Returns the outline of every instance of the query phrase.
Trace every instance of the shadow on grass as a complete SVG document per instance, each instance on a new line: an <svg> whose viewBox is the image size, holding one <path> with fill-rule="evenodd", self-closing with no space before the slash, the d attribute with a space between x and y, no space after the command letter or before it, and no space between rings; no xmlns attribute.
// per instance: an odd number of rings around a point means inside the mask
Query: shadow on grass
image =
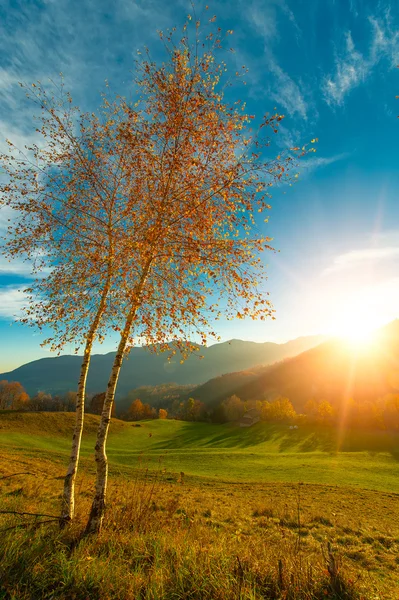
<svg viewBox="0 0 399 600"><path fill-rule="evenodd" d="M154 444L152 450L186 449L195 448L244 449L270 443L271 447L268 451L305 453L318 452L353 452L390 453L395 460L399 460L399 435L383 431L366 431L353 429L345 431L340 431L335 428L311 425L303 426L295 430L290 430L288 425L282 424L259 423L247 428L242 428L235 424L213 425L198 423L187 422L177 435L171 439Z"/></svg>
<svg viewBox="0 0 399 600"><path fill-rule="evenodd" d="M279 437L279 427L271 425L265 426L264 424L256 425L250 428L241 428L235 424L214 425L210 425L198 423L186 423L182 431L170 440L161 442L151 447L154 449L174 449L190 447L203 448L245 448L259 445Z"/></svg>

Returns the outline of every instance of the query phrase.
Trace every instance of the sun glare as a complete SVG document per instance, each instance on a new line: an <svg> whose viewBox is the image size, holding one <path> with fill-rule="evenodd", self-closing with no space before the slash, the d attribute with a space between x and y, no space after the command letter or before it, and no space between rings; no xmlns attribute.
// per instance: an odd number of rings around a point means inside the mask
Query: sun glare
<svg viewBox="0 0 399 600"><path fill-rule="evenodd" d="M320 305L325 306L329 312L324 312L328 323L325 331L333 337L341 338L357 350L374 351L380 346L380 339L379 330L387 324L397 318L398 295L399 289L397 279L395 284L384 285L378 282L358 286L344 281L339 285L323 289L324 297L320 296Z"/></svg>
<svg viewBox="0 0 399 600"><path fill-rule="evenodd" d="M361 326L357 327L352 327L341 333L341 337L348 343L351 345L359 348L369 346L373 343L374 339L374 331L365 328Z"/></svg>
<svg viewBox="0 0 399 600"><path fill-rule="evenodd" d="M379 323L373 321L370 316L362 318L361 314L356 315L352 314L340 318L331 330L332 335L342 338L345 342L358 349L364 348L365 349L370 347L373 343L375 339L375 330L379 327Z"/></svg>

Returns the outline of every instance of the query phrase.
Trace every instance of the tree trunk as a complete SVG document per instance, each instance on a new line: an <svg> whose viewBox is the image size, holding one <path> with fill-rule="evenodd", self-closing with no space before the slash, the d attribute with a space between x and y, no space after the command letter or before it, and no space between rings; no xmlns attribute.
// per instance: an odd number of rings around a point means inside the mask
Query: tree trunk
<svg viewBox="0 0 399 600"><path fill-rule="evenodd" d="M108 461L106 453L106 444L110 421L117 383L131 329L140 303L140 296L151 265L152 260L149 260L134 294L134 300L129 313L122 333L108 383L95 448L95 457L97 474L95 488L95 493L87 525L85 530L86 534L99 533L101 529L104 517L106 505L106 493L108 477Z"/></svg>
<svg viewBox="0 0 399 600"><path fill-rule="evenodd" d="M68 522L73 521L75 508L75 483L78 466L84 421L84 410L85 386L90 363L91 349L94 335L91 340L87 340L85 351L81 367L79 380L76 399L76 417L74 431L72 441L72 445L68 468L64 481L64 486L62 500L62 506L60 520L61 527L65 526Z"/></svg>
<svg viewBox="0 0 399 600"><path fill-rule="evenodd" d="M108 384L95 447L95 457L97 473L95 488L95 495L93 501L89 518L86 529L86 533L98 533L101 528L105 511L105 504L108 475L108 461L106 453L106 443L117 383L131 327L136 312L136 308L130 313L122 335L114 361Z"/></svg>
<svg viewBox="0 0 399 600"><path fill-rule="evenodd" d="M73 520L75 511L75 484L79 460L84 421L84 407L86 383L90 362L93 343L106 305L106 301L110 288L110 275L109 273L102 295L101 302L87 337L80 373L76 398L76 418L68 469L64 481L60 522L60 527L64 527L65 525Z"/></svg>

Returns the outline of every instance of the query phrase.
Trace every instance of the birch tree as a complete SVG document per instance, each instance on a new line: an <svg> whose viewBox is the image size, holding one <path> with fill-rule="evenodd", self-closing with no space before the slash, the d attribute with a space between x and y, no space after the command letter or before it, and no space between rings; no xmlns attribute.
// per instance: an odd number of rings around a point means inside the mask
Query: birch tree
<svg viewBox="0 0 399 600"><path fill-rule="evenodd" d="M104 515L108 467L105 446L119 372L125 355L138 337L164 351L173 339L175 352L180 352L183 358L197 347L190 342L196 334L205 344L208 335L216 337L214 322L219 316L264 318L273 312L265 291L261 252L270 249L269 238L249 235L256 223L255 212L269 209L270 186L286 179L299 148L272 159L266 155L270 140L260 134L270 128L276 134L281 115L264 116L255 135L251 128L252 118L239 101L230 105L225 101L221 82L226 66L215 62L215 52L221 48L220 30L209 34L201 45L197 23L195 43L191 48L186 35L175 46L172 33L164 38L167 61L159 67L147 57L139 66L136 84L141 92L134 104L118 97L111 102L105 97L100 115L81 113L62 89L51 99L39 83L28 94L43 110L38 132L45 141L17 155L10 141L10 153L0 157L8 179L0 189L2 202L13 211L5 252L11 259L22 255L32 261L33 270L38 276L28 290L29 302L23 321L43 328L50 325L54 334L45 341L57 352L70 342L85 346L78 386L76 418L70 461L64 484L61 523L66 523L74 516L74 489L83 424L85 387L93 343L113 327L121 336L106 393L96 446L97 479L95 494L87 531L99 531Z"/></svg>
<svg viewBox="0 0 399 600"><path fill-rule="evenodd" d="M222 44L219 29L201 42L197 22L195 43L191 46L186 33L176 45L172 32L164 38L167 60L159 66L147 56L139 66L137 84L141 90L141 106L146 119L147 152L140 164L140 172L145 181L140 200L152 205L153 213L137 260L140 276L133 286L126 280L119 291L125 296L125 319L107 388L95 449L97 475L93 502L86 530L87 534L100 531L105 512L108 471L106 443L117 383L122 363L137 334L147 340L164 343L171 338L183 354L191 349L190 340L196 332L204 344L213 334L214 321L220 317L264 319L273 313L266 291L262 252L271 249L269 237L250 234L256 227L255 214L269 209L270 187L287 177L295 162L294 157L305 150L297 148L271 159L268 152L270 140L263 132L277 133L281 115L265 115L254 134L252 126L253 118L239 101L228 104L222 84L227 65L214 59ZM124 135L130 137L128 124Z"/></svg>
<svg viewBox="0 0 399 600"><path fill-rule="evenodd" d="M80 113L61 84L56 95L50 96L38 82L26 94L42 109L37 130L42 142L19 151L9 140L9 152L0 157L3 170L7 176L1 187L3 205L12 210L4 252L10 259L22 256L30 260L36 279L27 291L28 301L22 322L44 329L50 325L54 335L43 342L59 353L67 343L74 342L76 352L83 344L83 355L76 395L76 418L69 464L64 484L61 523L72 520L74 513L74 485L77 471L84 418L85 387L93 344L96 339L101 339L117 313L116 295L111 293L121 275L116 269L120 254L127 250L120 237L137 240L143 224L132 195L137 191L134 174L135 149L139 153L138 143L129 147L129 163L126 162L126 140L120 137L121 122L126 120L125 103L119 100L110 103L105 97L100 115ZM138 111L129 120L130 132L139 128L140 115ZM132 259L135 248L129 247L129 252ZM143 202L139 209L144 211Z"/></svg>

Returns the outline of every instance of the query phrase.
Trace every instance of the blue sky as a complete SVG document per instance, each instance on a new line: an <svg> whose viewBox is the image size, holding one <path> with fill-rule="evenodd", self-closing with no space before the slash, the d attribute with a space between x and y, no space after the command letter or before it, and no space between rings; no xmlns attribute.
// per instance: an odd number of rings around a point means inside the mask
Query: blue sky
<svg viewBox="0 0 399 600"><path fill-rule="evenodd" d="M233 29L231 68L245 64L249 69L246 86L239 96L247 101L251 112L260 115L277 107L286 117L275 149L319 138L317 153L303 161L297 185L275 191L268 225L262 225L279 252L265 256L269 274L268 289L276 311L276 321L219 323L218 330L224 340L232 338L279 341L314 333L338 333L352 327L374 327L399 316L399 180L398 157L399 71L399 3L370 0L219 0L208 3L207 19L215 13L222 28ZM75 101L84 109L96 108L106 78L115 92L128 92L137 51L147 45L156 59L161 51L156 30L182 25L191 8L189 2L153 0L46 0L42 2L5 0L0 7L0 145L8 137L20 146L35 138L31 109L18 86L18 81L43 83L62 72ZM0 372L50 353L40 347L41 336L12 322L23 301L20 290L29 280L29 266L20 262L10 264L0 257ZM102 352L114 350L115 338L97 349ZM0 229L4 229L7 213L0 212ZM197 12L201 15L205 2L197 2Z"/></svg>

